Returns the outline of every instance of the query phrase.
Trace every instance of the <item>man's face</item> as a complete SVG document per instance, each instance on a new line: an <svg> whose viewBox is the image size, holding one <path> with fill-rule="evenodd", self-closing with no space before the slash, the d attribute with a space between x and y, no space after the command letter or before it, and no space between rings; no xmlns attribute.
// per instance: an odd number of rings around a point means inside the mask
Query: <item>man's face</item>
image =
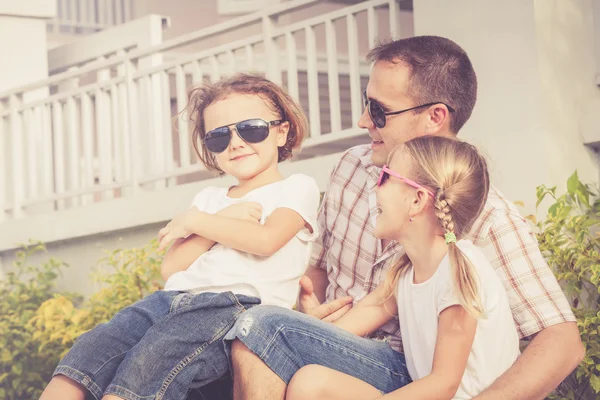
<svg viewBox="0 0 600 400"><path fill-rule="evenodd" d="M358 126L368 130L372 140L372 161L375 165L382 166L386 163L389 154L393 148L415 137L425 134L422 122L424 115L415 113L411 111L397 115L386 116L386 125L382 128L377 128L372 121L366 107L358 122ZM418 105L408 94L409 75L410 69L402 63L395 64L387 61L377 61L372 69L366 91L368 99L379 104L385 112L404 110Z"/></svg>

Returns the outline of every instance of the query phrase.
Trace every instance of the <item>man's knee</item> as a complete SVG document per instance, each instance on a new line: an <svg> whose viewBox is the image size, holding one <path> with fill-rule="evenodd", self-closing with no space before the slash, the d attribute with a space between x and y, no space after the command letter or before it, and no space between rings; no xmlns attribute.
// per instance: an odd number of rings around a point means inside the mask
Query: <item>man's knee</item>
<svg viewBox="0 0 600 400"><path fill-rule="evenodd" d="M293 400L309 400L322 398L328 394L329 386L326 372L326 368L316 365L308 365L303 367L294 374L287 388L286 399Z"/></svg>

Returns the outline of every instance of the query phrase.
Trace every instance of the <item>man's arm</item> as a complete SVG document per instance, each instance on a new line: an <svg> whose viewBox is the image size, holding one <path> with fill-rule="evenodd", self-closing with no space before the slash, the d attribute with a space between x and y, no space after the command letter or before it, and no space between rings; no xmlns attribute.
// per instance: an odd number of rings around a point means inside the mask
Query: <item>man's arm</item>
<svg viewBox="0 0 600 400"><path fill-rule="evenodd" d="M475 398L480 400L491 399L542 399L562 382L577 366L583 357L584 351L571 307L555 277L540 251L535 236L527 222L519 214L514 206L492 189L489 194L495 207L487 207L479 221L488 221L487 229L481 225L472 231L475 244L481 246L504 284L520 338L536 335L514 365L485 391Z"/></svg>
<svg viewBox="0 0 600 400"><path fill-rule="evenodd" d="M581 342L579 331L575 322L564 322L544 329L538 333L512 367L499 378L486 390L474 398L478 400L532 400L543 399L563 381L578 365L584 357L584 348Z"/></svg>

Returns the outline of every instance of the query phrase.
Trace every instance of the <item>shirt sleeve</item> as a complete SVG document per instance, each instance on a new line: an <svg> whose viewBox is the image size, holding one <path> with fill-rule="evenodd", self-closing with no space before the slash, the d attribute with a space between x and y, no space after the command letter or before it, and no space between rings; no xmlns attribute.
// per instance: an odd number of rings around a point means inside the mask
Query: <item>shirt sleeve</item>
<svg viewBox="0 0 600 400"><path fill-rule="evenodd" d="M295 174L288 178L281 197L274 208L288 208L298 213L312 229L312 232L306 228L302 229L298 234L299 239L306 241L314 241L319 235L319 231L317 221L317 214L320 198L320 194L319 189L315 180L307 175L299 174Z"/></svg>
<svg viewBox="0 0 600 400"><path fill-rule="evenodd" d="M569 303L561 289L557 280L540 251L534 234L525 220L516 210L509 209L505 210L493 210L488 229L481 233L484 244L481 248L501 279L508 296L514 320L521 338L527 337L555 324L576 320Z"/></svg>
<svg viewBox="0 0 600 400"><path fill-rule="evenodd" d="M435 291L436 295L436 300L437 314L438 316L447 308L452 306L461 304L455 290L454 279L451 275L451 266L448 258L445 258L439 268L441 268L436 275L436 287Z"/></svg>
<svg viewBox="0 0 600 400"><path fill-rule="evenodd" d="M327 212L331 202L330 197L330 192L331 186L334 181L334 177L339 167L339 163L331 172L328 187L321 201L318 213L317 220L318 227L320 234L316 239L313 244L312 252L309 265L327 271L327 252L328 248L327 244L331 233L327 226Z"/></svg>
<svg viewBox="0 0 600 400"><path fill-rule="evenodd" d="M202 189L195 195L190 207L191 208L195 206L196 207L201 211L206 212L207 206L207 202L210 195L211 189L211 187L206 187Z"/></svg>

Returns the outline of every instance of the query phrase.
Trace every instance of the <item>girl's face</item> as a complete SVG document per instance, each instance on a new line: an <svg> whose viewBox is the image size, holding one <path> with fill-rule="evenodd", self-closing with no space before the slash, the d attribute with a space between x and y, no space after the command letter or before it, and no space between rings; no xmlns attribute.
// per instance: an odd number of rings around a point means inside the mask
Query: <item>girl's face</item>
<svg viewBox="0 0 600 400"><path fill-rule="evenodd" d="M215 158L219 166L225 173L234 177L241 181L250 179L270 169L276 169L278 161L278 148L285 145L289 128L289 123L285 122L280 125L269 127L269 134L266 139L258 143L248 143L241 138L233 125L242 121L259 118L267 122L282 119L269 106L268 102L258 95L234 93L208 106L203 113L205 128L206 132L228 125L231 130L231 139L226 149L220 153L215 153Z"/></svg>
<svg viewBox="0 0 600 400"><path fill-rule="evenodd" d="M428 196L426 192L418 193L418 189L394 176L390 175L377 189L376 193L379 212L376 220L376 224L374 232L375 237L382 239L390 239L401 240L410 223L409 219L414 216L415 212L422 208L422 204L419 204L419 200L423 195ZM395 154L388 167L397 174L403 177L410 177L411 159L404 150L400 149Z"/></svg>

